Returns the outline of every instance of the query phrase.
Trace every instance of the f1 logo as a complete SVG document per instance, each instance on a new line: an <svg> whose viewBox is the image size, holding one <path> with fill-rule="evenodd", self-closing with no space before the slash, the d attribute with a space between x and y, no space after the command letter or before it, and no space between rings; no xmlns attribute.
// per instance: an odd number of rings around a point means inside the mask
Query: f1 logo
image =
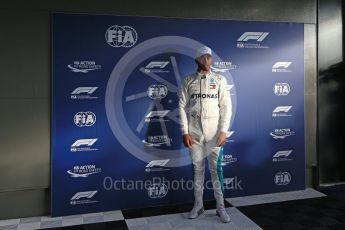
<svg viewBox="0 0 345 230"><path fill-rule="evenodd" d="M162 110L160 111L153 111L149 112L146 116L146 118L159 117L161 118L165 116L165 115L169 113L169 110Z"/></svg>
<svg viewBox="0 0 345 230"><path fill-rule="evenodd" d="M243 33L237 41L241 41L244 42L250 40L257 40L255 41L260 42L264 40L269 34L269 32L247 32Z"/></svg>
<svg viewBox="0 0 345 230"><path fill-rule="evenodd" d="M95 191L91 191L79 192L74 195L71 199L72 200L77 200L83 198L87 198L89 199L93 197L97 192L97 190Z"/></svg>
<svg viewBox="0 0 345 230"><path fill-rule="evenodd" d="M293 107L291 106L280 106L276 107L273 111L273 113L285 112L285 113L289 112L289 110Z"/></svg>
<svg viewBox="0 0 345 230"><path fill-rule="evenodd" d="M95 139L80 139L74 142L71 147L78 147L84 145L88 146L92 146L98 139L97 138Z"/></svg>
<svg viewBox="0 0 345 230"><path fill-rule="evenodd" d="M163 167L170 161L169 159L165 159L163 160L154 160L150 162L148 163L150 164L147 164L146 168L158 166Z"/></svg>
<svg viewBox="0 0 345 230"><path fill-rule="evenodd" d="M163 69L165 67L169 64L169 61L164 62L160 61L153 61L149 63L145 68L150 69L155 68L159 68Z"/></svg>
<svg viewBox="0 0 345 230"><path fill-rule="evenodd" d="M279 151L275 153L273 157L276 158L277 158L282 156L287 157L291 154L293 150L286 150L282 151Z"/></svg>
<svg viewBox="0 0 345 230"><path fill-rule="evenodd" d="M71 94L83 94L81 93L91 94L96 90L97 90L98 87L79 87L75 89Z"/></svg>
<svg viewBox="0 0 345 230"><path fill-rule="evenodd" d="M272 69L284 68L288 68L290 66L291 62L276 62L272 67Z"/></svg>

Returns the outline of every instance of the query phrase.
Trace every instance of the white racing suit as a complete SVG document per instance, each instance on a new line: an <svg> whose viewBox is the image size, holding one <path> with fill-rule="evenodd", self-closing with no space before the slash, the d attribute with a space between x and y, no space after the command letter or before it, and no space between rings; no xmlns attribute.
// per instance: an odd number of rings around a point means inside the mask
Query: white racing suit
<svg viewBox="0 0 345 230"><path fill-rule="evenodd" d="M224 205L223 194L223 186L222 157L223 147L217 147L218 133L223 132L228 133L231 117L231 109L232 105L227 83L226 78L212 72L204 75L198 73L188 76L183 80L179 93L179 109L182 134L190 134L193 141L190 153L192 159L194 175L194 193L195 201L202 203L205 167L205 158L207 157L214 192L214 196L218 205Z"/></svg>

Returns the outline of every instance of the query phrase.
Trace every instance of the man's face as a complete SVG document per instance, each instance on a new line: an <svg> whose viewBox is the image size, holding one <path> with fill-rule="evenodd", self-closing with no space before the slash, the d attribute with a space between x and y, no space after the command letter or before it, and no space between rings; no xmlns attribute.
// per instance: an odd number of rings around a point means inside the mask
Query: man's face
<svg viewBox="0 0 345 230"><path fill-rule="evenodd" d="M196 59L196 61L198 65L201 69L205 71L209 71L211 66L213 62L212 56L208 54L205 54L201 56Z"/></svg>

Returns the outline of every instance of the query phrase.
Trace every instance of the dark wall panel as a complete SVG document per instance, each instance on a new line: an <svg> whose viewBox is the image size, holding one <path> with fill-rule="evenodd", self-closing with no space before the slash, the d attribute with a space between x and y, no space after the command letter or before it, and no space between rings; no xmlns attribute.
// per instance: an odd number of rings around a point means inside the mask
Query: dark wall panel
<svg viewBox="0 0 345 230"><path fill-rule="evenodd" d="M319 182L322 184L345 182L345 169L344 165L345 161L345 109L344 105L345 87L345 67L343 59L344 42L343 35L343 27L344 19L342 9L343 2L340 0L319 0L319 7L318 48L319 51L318 58L319 75L318 96L319 107L318 111L319 117L319 137L318 141L319 155Z"/></svg>

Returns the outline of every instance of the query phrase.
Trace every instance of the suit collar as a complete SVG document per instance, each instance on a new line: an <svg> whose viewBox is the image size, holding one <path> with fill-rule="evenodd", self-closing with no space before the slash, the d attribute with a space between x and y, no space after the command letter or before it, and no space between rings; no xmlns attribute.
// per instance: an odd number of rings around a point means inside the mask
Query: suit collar
<svg viewBox="0 0 345 230"><path fill-rule="evenodd" d="M210 70L209 72L205 74L201 74L201 73L197 71L196 74L198 77L206 76L205 77L207 78L212 75L213 75L213 72Z"/></svg>

